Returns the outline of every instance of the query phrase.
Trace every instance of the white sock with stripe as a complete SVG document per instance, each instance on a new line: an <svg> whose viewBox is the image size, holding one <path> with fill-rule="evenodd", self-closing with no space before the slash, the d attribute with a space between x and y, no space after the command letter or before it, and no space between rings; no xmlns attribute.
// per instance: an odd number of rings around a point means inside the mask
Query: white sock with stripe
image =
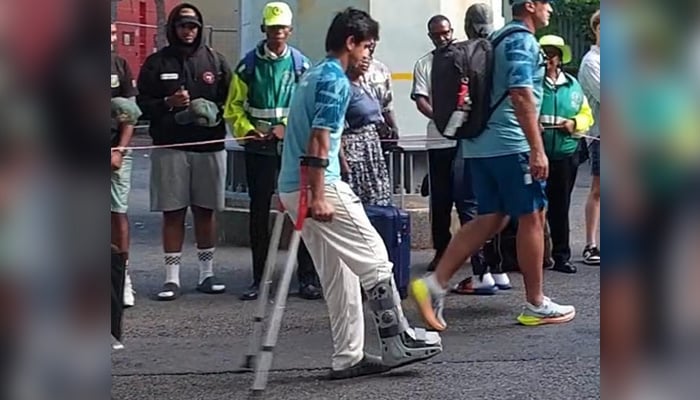
<svg viewBox="0 0 700 400"><path fill-rule="evenodd" d="M214 276L213 269L214 247L207 249L198 249L197 253L199 262L199 284L201 285L204 280L209 277Z"/></svg>
<svg viewBox="0 0 700 400"><path fill-rule="evenodd" d="M180 287L180 276L181 253L177 252L178 253L165 253L164 258L165 267L166 275L165 283L174 283Z"/></svg>

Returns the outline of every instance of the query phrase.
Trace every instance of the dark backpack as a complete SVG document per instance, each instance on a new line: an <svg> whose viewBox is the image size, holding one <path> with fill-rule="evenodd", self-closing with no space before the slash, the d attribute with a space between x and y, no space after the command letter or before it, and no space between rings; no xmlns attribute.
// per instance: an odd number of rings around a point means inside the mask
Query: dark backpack
<svg viewBox="0 0 700 400"><path fill-rule="evenodd" d="M521 25L511 25L497 36L490 39L479 38L451 44L445 48L434 50L431 74L431 98L433 110L433 119L440 133L447 138L456 140L476 138L486 129L488 121L493 113L508 96L508 92L504 93L493 106L491 96L493 83L494 49L508 36L517 32L531 32ZM458 108L462 109L467 108L467 119L459 121L454 136L446 135L445 132L451 117Z"/></svg>
<svg viewBox="0 0 700 400"><path fill-rule="evenodd" d="M245 67L242 73L243 80L249 85L254 80L255 66L257 58L257 48L248 52L243 58L242 63ZM306 72L307 68L304 61L304 56L300 51L289 45L295 74L295 82L298 83L302 75Z"/></svg>

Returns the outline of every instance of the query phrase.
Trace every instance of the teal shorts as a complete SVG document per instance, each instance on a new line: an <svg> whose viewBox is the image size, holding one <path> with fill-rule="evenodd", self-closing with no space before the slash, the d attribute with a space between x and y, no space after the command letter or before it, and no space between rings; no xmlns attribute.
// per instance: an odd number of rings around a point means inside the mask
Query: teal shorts
<svg viewBox="0 0 700 400"><path fill-rule="evenodd" d="M478 215L484 215L500 213L516 218L536 212L544 210L547 205L545 190L546 181L538 181L533 179L530 174L529 159L529 152L510 155L486 158L469 158L472 177L472 184L478 207Z"/></svg>
<svg viewBox="0 0 700 400"><path fill-rule="evenodd" d="M111 213L126 214L128 209L128 196L130 191L131 183L132 166L133 160L131 152L127 152L123 157L122 165L120 169L112 172L111 177Z"/></svg>

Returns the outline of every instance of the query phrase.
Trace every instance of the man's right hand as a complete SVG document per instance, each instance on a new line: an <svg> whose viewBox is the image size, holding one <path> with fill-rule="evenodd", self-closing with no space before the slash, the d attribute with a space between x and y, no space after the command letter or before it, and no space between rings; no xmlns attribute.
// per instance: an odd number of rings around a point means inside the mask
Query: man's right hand
<svg viewBox="0 0 700 400"><path fill-rule="evenodd" d="M333 206L329 202L324 199L318 200L312 200L310 208L312 220L313 219L320 222L331 222L333 218L335 211Z"/></svg>
<svg viewBox="0 0 700 400"><path fill-rule="evenodd" d="M267 135L261 132L256 129L252 129L246 134L246 138L248 138L254 140L261 140L266 139Z"/></svg>
<svg viewBox="0 0 700 400"><path fill-rule="evenodd" d="M544 151L533 151L530 155L530 172L533 179L543 181L548 178L549 170L549 162L547 157Z"/></svg>
<svg viewBox="0 0 700 400"><path fill-rule="evenodd" d="M181 88L170 96L166 97L165 101L168 106L172 108L179 107L188 107L190 103L190 98L189 93L185 88Z"/></svg>

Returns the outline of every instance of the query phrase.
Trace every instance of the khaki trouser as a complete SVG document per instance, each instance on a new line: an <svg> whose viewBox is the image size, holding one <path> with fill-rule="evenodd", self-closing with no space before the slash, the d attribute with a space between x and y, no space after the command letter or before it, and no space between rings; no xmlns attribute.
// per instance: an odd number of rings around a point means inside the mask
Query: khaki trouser
<svg viewBox="0 0 700 400"><path fill-rule="evenodd" d="M392 271L393 265L389 260L386 248L379 234L371 224L359 199L345 182L339 181L325 186L325 198L335 209L335 214L332 222L326 223L317 222L309 218L304 224L302 235L316 267L324 293L329 312L334 350L332 361L332 369L339 370L348 368L362 360L364 347L364 319L360 283L365 290L373 288L378 282L393 278ZM299 192L280 194L280 199L294 221L297 217Z"/></svg>

